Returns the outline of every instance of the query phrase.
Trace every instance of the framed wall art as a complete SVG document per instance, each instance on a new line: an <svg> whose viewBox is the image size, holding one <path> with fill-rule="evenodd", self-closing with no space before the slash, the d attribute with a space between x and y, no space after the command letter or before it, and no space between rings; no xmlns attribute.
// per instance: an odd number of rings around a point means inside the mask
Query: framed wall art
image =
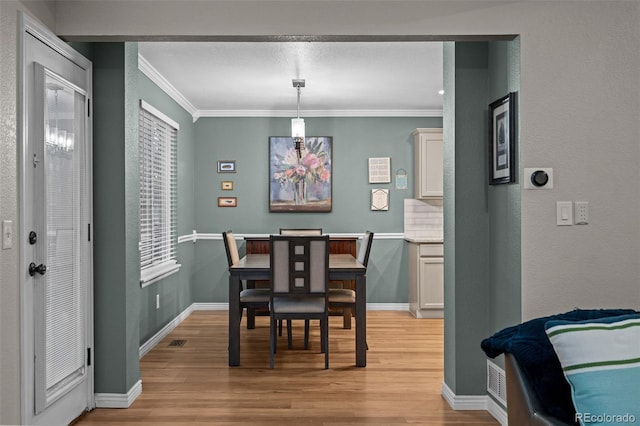
<svg viewBox="0 0 640 426"><path fill-rule="evenodd" d="M236 161L234 160L219 160L217 163L217 172L220 173L235 173L236 171Z"/></svg>
<svg viewBox="0 0 640 426"><path fill-rule="evenodd" d="M389 211L389 189L371 189L371 210L376 211Z"/></svg>
<svg viewBox="0 0 640 426"><path fill-rule="evenodd" d="M391 183L390 162L390 157L379 157L377 158L369 158L368 163L369 183Z"/></svg>
<svg viewBox="0 0 640 426"><path fill-rule="evenodd" d="M332 137L327 136L313 137L305 137L304 148L299 156L290 137L274 137L269 137L269 212L330 212L332 208Z"/></svg>
<svg viewBox="0 0 640 426"><path fill-rule="evenodd" d="M237 197L218 197L218 207L237 207Z"/></svg>
<svg viewBox="0 0 640 426"><path fill-rule="evenodd" d="M233 181L222 181L221 184L221 189L224 190L234 190L232 189L234 188Z"/></svg>
<svg viewBox="0 0 640 426"><path fill-rule="evenodd" d="M490 178L489 183L492 185L515 182L515 152L516 94L512 92L507 95L493 102L489 106L489 147L490 169Z"/></svg>

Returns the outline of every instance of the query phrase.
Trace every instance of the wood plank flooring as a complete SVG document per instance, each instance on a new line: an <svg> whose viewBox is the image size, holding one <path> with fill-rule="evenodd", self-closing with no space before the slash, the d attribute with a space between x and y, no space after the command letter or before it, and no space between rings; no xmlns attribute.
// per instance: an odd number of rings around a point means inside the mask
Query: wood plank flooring
<svg viewBox="0 0 640 426"><path fill-rule="evenodd" d="M241 366L228 368L227 311L195 311L140 361L143 393L128 409L96 409L80 418L75 424L128 424L287 425L333 426L361 424L392 425L497 425L497 421L485 411L453 411L440 395L443 378L443 321L439 319L416 319L406 312L374 311L368 312L367 337L368 345L367 368L355 368L354 329L343 330L341 317L330 317L330 367L324 371L324 356L319 351L319 327L312 322L312 332L309 351L302 350L303 322L295 320L293 349L287 349L286 335L279 338L275 369L269 370L268 317L257 317L255 330L247 330L244 317L241 329ZM186 340L182 346L169 346L172 340Z"/></svg>

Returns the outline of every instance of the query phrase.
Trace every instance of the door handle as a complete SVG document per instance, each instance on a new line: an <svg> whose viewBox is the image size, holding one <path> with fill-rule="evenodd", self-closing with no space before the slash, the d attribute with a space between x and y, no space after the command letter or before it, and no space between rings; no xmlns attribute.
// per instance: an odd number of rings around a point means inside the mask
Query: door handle
<svg viewBox="0 0 640 426"><path fill-rule="evenodd" d="M37 273L41 275L45 274L47 269L46 265L42 264L38 265L32 262L29 266L29 273L32 277Z"/></svg>

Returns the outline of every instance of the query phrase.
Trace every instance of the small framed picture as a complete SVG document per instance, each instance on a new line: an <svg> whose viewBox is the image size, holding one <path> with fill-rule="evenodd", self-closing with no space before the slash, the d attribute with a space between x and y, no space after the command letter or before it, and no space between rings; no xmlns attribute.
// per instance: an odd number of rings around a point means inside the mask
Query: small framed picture
<svg viewBox="0 0 640 426"><path fill-rule="evenodd" d="M222 181L221 185L221 189L224 190L233 190L233 181Z"/></svg>
<svg viewBox="0 0 640 426"><path fill-rule="evenodd" d="M237 207L237 197L218 197L218 207Z"/></svg>
<svg viewBox="0 0 640 426"><path fill-rule="evenodd" d="M494 185L515 182L515 139L516 131L515 127L516 123L516 94L512 92L507 95L493 102L489 106L490 111L489 118L489 141L490 177L489 184Z"/></svg>
<svg viewBox="0 0 640 426"><path fill-rule="evenodd" d="M371 189L371 210L376 211L389 211L389 189Z"/></svg>
<svg viewBox="0 0 640 426"><path fill-rule="evenodd" d="M369 174L369 183L391 183L391 178L390 157L379 157L377 158L368 158Z"/></svg>
<svg viewBox="0 0 640 426"><path fill-rule="evenodd" d="M235 173L236 171L236 161L234 160L219 160L217 163L217 172L220 173Z"/></svg>

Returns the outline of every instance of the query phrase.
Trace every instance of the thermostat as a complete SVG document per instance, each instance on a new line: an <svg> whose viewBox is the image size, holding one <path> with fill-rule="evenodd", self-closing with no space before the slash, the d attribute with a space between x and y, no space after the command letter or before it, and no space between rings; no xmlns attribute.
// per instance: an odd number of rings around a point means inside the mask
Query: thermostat
<svg viewBox="0 0 640 426"><path fill-rule="evenodd" d="M524 168L524 172L522 181L524 185L524 189L553 189L553 168L548 168L538 167L536 168Z"/></svg>

